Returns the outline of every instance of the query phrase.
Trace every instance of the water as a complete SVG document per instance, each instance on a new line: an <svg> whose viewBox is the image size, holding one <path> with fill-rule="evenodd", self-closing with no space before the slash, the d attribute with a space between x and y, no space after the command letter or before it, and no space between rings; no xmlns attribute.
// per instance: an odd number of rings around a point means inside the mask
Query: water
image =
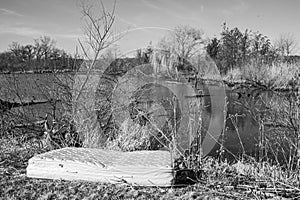
<svg viewBox="0 0 300 200"><path fill-rule="evenodd" d="M202 116L202 129L204 154L207 155L217 156L219 154L220 144L223 143L226 157L230 159L237 158L244 153L253 156L258 157L259 125L257 119L257 109L262 109L266 106L259 103L263 96L269 96L262 92L257 90L255 94L247 89L239 91L233 91L227 87L223 87L218 84L205 84L201 83L197 85L197 90L201 91L202 97L196 97L201 103L201 112L197 114ZM54 76L50 74L21 74L16 76L8 75L1 75L0 80L0 89L2 100L19 101L44 100L48 98L63 98L65 94L61 87ZM197 127L190 128L187 124L192 123L189 118L185 118L181 123L181 128L177 131L181 134L178 138L178 142L184 149L188 147L197 134ZM54 107L49 104L20 108L14 110L27 115L32 119L35 118L38 120L45 116L45 113L51 113ZM185 89L177 89L184 86L174 86L174 83L164 83L169 89L179 97L183 99L186 94L177 91L187 91L191 88ZM190 114L189 105L182 105L182 116L186 113ZM115 98L118 100L129 103L129 100L123 100L131 95L125 95L120 93L121 99ZM73 83L70 78L63 78L65 84L71 87ZM128 111L120 107L120 114L116 117L120 119L126 116L121 113ZM226 115L225 125L226 129L223 133L224 124L224 113ZM224 112L225 106L225 98L227 103L227 113ZM63 105L56 107L61 110ZM64 112L57 112L61 116ZM282 101L279 97L276 101ZM208 131L211 137L207 137ZM137 89L134 86L132 90Z"/></svg>
<svg viewBox="0 0 300 200"><path fill-rule="evenodd" d="M246 96L239 97L239 94L235 92L228 88L226 88L225 91L226 95L227 109L226 115L224 135L220 135L218 141L208 155L212 155L215 156L219 154L220 145L222 142L224 147L225 153L225 157L232 159L238 157L244 153L253 156L257 156L258 148L258 139L259 127L257 122L251 114L248 109L244 107L246 102L256 101L258 99L252 99ZM216 117L220 122L220 118L224 117L223 113L218 112L215 116L211 114L210 100L211 96L205 97L205 101L207 106L205 110L206 113L204 114L212 118L212 122Z"/></svg>

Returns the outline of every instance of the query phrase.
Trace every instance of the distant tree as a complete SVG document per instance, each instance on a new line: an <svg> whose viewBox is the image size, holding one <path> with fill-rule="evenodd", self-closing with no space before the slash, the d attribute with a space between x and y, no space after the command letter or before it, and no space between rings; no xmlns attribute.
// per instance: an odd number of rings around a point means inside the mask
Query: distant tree
<svg viewBox="0 0 300 200"><path fill-rule="evenodd" d="M170 34L165 37L159 42L158 47L166 51L170 52L171 56L175 54L178 58L181 63L184 59L188 59L190 58L197 53L201 52L203 49L205 42L205 40L203 36L203 31L199 29L194 28L190 26L184 25L186 26L177 26Z"/></svg>
<svg viewBox="0 0 300 200"><path fill-rule="evenodd" d="M26 57L26 59L30 64L31 62L34 58L35 53L34 48L34 46L29 44L23 47L24 54Z"/></svg>
<svg viewBox="0 0 300 200"><path fill-rule="evenodd" d="M34 50L35 56L37 63L37 65L40 65L40 62L42 58L43 52L40 42L39 43L38 39L34 40L35 44L34 45Z"/></svg>
<svg viewBox="0 0 300 200"><path fill-rule="evenodd" d="M218 54L220 50L220 40L216 39L218 38L212 38L214 39L210 40L206 48L206 50L209 56L214 59L217 59Z"/></svg>
<svg viewBox="0 0 300 200"><path fill-rule="evenodd" d="M46 60L50 57L50 55L51 53L55 47L56 42L48 36L44 36L40 37L40 45L42 49L45 61Z"/></svg>
<svg viewBox="0 0 300 200"><path fill-rule="evenodd" d="M43 64L43 68L49 68L49 66L47 66L47 61L49 60L51 52L52 52L55 47L55 43L57 43L48 36L42 36L38 39L35 39L35 47L34 45L36 60L37 58L37 67L42 67L39 65ZM43 60L43 63L41 63L41 60Z"/></svg>
<svg viewBox="0 0 300 200"><path fill-rule="evenodd" d="M20 70L24 71L28 69L28 67L26 61L27 57L26 52L27 54L25 47L21 45L17 42L12 42L9 46L9 51L13 53L14 57L14 61L10 63L13 65L14 71L17 70L17 71Z"/></svg>
<svg viewBox="0 0 300 200"><path fill-rule="evenodd" d="M281 34L279 38L275 41L275 46L278 50L282 56L289 56L293 54L297 48L297 42L294 36L294 35L288 33L286 34Z"/></svg>
<svg viewBox="0 0 300 200"><path fill-rule="evenodd" d="M253 33L251 41L251 51L250 55L252 60L255 60L256 64L266 64L270 63L270 57L272 53L271 52L272 47L270 39L266 36L258 32L254 32L256 33ZM272 59L271 60L272 62Z"/></svg>
<svg viewBox="0 0 300 200"><path fill-rule="evenodd" d="M249 60L248 57L250 53L250 49L249 49L251 45L251 41L250 32L248 29L246 29L241 39L240 50L241 55L240 58L240 63L243 65Z"/></svg>
<svg viewBox="0 0 300 200"><path fill-rule="evenodd" d="M25 54L23 46L22 46L17 42L13 42L9 45L9 49L14 55L17 63L20 63L24 61Z"/></svg>
<svg viewBox="0 0 300 200"><path fill-rule="evenodd" d="M50 70L54 70L56 69L60 70L65 69L75 69L83 61L79 59L77 63L76 58L74 58L63 50L55 47L55 41L47 36L42 36L38 39L34 39L34 45L30 44L23 46L16 42L12 42L9 46L9 53L5 52L1 54L1 58L2 64L0 64L1 70L9 68L8 70L12 71L16 71L20 70L25 71L31 70L34 71L38 71L46 69ZM3 58L7 55L7 59Z"/></svg>
<svg viewBox="0 0 300 200"><path fill-rule="evenodd" d="M247 63L254 62L257 64L271 64L277 57L269 38L265 36L258 32L253 32L246 29L243 33L236 27L232 29L227 27L226 22L223 25L223 30L221 33L221 39L214 38L210 40L206 48L207 53L215 60L220 71L224 74L229 70L235 68L241 68L247 64Z"/></svg>
<svg viewBox="0 0 300 200"><path fill-rule="evenodd" d="M22 55L22 46L17 42L13 42L9 45L9 49L15 56L16 57L21 57Z"/></svg>
<svg viewBox="0 0 300 200"><path fill-rule="evenodd" d="M0 53L0 71L12 71L14 70L13 67L16 63L15 57L14 53L10 51L8 51Z"/></svg>
<svg viewBox="0 0 300 200"><path fill-rule="evenodd" d="M248 48L248 34L246 29L245 34L244 34L237 28L229 29L224 22L223 29L223 30L221 34L221 43L220 52L218 57L221 63L221 68L223 69L219 69L223 72L227 72L229 69L233 69L235 67L240 67L241 65L244 61Z"/></svg>
<svg viewBox="0 0 300 200"><path fill-rule="evenodd" d="M50 65L52 70L56 70L58 68L62 68L63 63L62 65L61 59L65 53L64 51L57 48L53 48L50 53L49 58L51 64Z"/></svg>

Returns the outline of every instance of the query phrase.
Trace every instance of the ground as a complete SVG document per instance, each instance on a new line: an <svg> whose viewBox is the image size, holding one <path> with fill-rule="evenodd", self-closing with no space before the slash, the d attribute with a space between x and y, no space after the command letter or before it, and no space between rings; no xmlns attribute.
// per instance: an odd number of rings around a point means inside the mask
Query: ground
<svg viewBox="0 0 300 200"><path fill-rule="evenodd" d="M241 168L238 169L227 163L219 163L212 158L206 159L206 164L203 168L201 178L199 178L199 183L193 185L178 187L144 187L136 186L124 183L116 184L58 180L49 180L33 179L26 177L26 169L29 159L36 154L45 151L32 145L20 144L10 139L1 139L0 164L0 199L180 199L184 200L195 199L209 199L213 200L224 199L297 199L300 195L300 189L288 187L278 186L276 192L275 181L273 188L268 181L264 182L259 182L252 177L238 172ZM281 191L285 188L285 192Z"/></svg>

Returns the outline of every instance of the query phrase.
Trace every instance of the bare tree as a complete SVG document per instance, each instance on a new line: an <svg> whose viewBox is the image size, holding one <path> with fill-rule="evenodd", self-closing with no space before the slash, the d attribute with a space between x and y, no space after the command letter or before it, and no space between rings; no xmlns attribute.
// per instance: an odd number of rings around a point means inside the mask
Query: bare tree
<svg viewBox="0 0 300 200"><path fill-rule="evenodd" d="M297 48L297 44L298 45L296 40L293 34L288 33L286 34L281 34L279 38L275 42L275 46L278 50L282 56L289 56L295 52Z"/></svg>
<svg viewBox="0 0 300 200"><path fill-rule="evenodd" d="M80 96L81 92L85 86L90 76L91 71L94 69L96 62L103 50L107 48L117 40L114 36L112 30L115 20L115 14L116 0L113 5L112 11L107 11L102 1L100 1L101 10L99 15L96 15L93 9L96 6L86 5L83 0L81 5L83 17L85 22L84 32L86 36L87 40L85 41L85 45L80 39L79 42L80 46L86 60L90 61L87 67L88 71L87 72L87 76L85 80L80 87L78 94L75 99L77 100Z"/></svg>
<svg viewBox="0 0 300 200"><path fill-rule="evenodd" d="M38 39L35 39L35 44L34 46L35 54L37 61L37 66L40 66L40 62L43 58L43 67L44 69L49 67L49 65L47 63L51 55L52 51L55 47L55 44L56 42L48 36L42 36Z"/></svg>
<svg viewBox="0 0 300 200"><path fill-rule="evenodd" d="M85 57L90 60L95 60L100 56L100 52L108 47L117 40L114 36L112 30L115 20L115 13L116 1L113 5L112 11L108 12L105 7L102 1L100 1L101 11L97 12L92 9L96 6L86 5L83 0L81 5L83 17L85 22L84 32L87 38L86 43L88 47L84 45L82 41L79 40L80 45ZM88 51L91 47L92 56ZM101 13L98 15L94 14L96 13Z"/></svg>
<svg viewBox="0 0 300 200"><path fill-rule="evenodd" d="M165 37L160 41L158 46L163 49L170 52L171 54L175 54L178 58L183 59L188 59L203 49L203 45L205 42L203 35L203 31L186 25L184 26L177 26L169 35Z"/></svg>
<svg viewBox="0 0 300 200"><path fill-rule="evenodd" d="M102 54L104 53L106 49L112 45L115 41L119 39L113 32L113 28L115 21L115 16L116 0L113 4L111 11L108 11L105 7L102 1L99 1L99 5L87 5L83 0L81 6L83 18L85 24L84 31L86 37L86 41L79 40L79 42L85 62L84 63L84 67L80 70L82 75L75 78L75 86L73 89L73 118L77 125L77 130L84 135L84 145L90 147L96 147L102 144L105 140L97 123L97 117L95 111L96 110L94 101L96 88L98 84L98 79L99 77L95 68L98 64Z"/></svg>
<svg viewBox="0 0 300 200"><path fill-rule="evenodd" d="M27 62L30 64L31 64L32 59L33 61L34 53L34 46L32 45L26 45L24 48L25 53Z"/></svg>
<svg viewBox="0 0 300 200"><path fill-rule="evenodd" d="M11 42L13 43L9 45L9 50L14 53L14 54L16 57L20 57L22 53L21 45L17 42Z"/></svg>

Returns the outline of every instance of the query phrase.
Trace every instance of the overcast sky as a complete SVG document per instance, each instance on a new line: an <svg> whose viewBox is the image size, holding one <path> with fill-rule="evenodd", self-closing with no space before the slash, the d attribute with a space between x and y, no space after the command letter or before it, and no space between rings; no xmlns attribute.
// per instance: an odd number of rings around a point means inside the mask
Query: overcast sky
<svg viewBox="0 0 300 200"><path fill-rule="evenodd" d="M138 48L146 47L151 40L154 43L171 29L178 25L182 25L187 24L203 30L208 37L218 36L222 29L222 25L225 21L230 28L237 27L243 31L247 28L254 31L258 31L269 37L272 41L277 38L283 33L290 33L294 35L300 47L300 0L187 0L117 0L116 11L117 19L114 30L120 32L132 29L118 44L122 52L126 52ZM76 45L78 45L77 39L83 37L82 30L83 23L78 0L0 0L0 52L7 50L10 43L16 41L22 44L33 44L34 39L45 34L57 41L56 46L64 49L71 53L75 52ZM113 0L102 0L109 10L113 4Z"/></svg>

